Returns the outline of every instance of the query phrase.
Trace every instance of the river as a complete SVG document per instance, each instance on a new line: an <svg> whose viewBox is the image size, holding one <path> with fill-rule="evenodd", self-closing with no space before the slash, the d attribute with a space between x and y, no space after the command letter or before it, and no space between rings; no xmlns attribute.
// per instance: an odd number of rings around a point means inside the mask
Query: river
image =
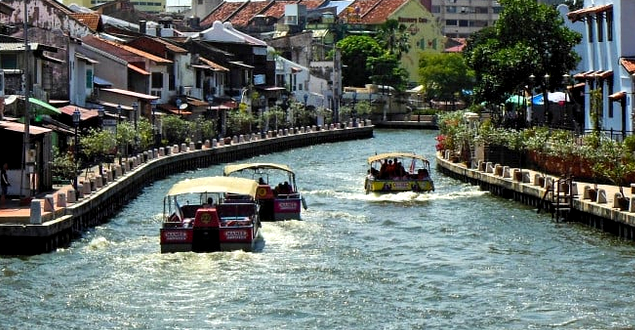
<svg viewBox="0 0 635 330"><path fill-rule="evenodd" d="M477 188L443 176L434 170L435 131L376 130L372 139L320 145L257 157L251 160L289 164L297 172L297 182L309 205L301 220L263 224L263 246L260 252L187 253L161 254L158 236L163 197L171 185L184 178L222 174L222 164L169 177L148 187L108 222L85 233L68 248L30 257L0 257L0 328L5 329L546 329L618 329L635 327L635 305L630 291L635 285L635 247L632 243L574 223L555 223L549 215L537 214L535 209L479 191ZM380 196L365 194L363 187L367 156L388 151L416 152L432 158L436 191L429 194L404 193Z"/></svg>

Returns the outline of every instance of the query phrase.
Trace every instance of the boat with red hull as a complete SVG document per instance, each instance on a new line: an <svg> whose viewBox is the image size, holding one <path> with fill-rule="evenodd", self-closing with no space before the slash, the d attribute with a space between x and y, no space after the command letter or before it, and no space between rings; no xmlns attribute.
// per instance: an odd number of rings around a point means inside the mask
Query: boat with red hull
<svg viewBox="0 0 635 330"><path fill-rule="evenodd" d="M261 225L259 215L259 206L255 199L258 183L253 180L218 176L184 180L173 185L164 198L163 222L160 232L161 253L194 251L199 252L229 251L236 250L253 251L260 232Z"/></svg>
<svg viewBox="0 0 635 330"><path fill-rule="evenodd" d="M225 176L240 177L257 180L259 184L256 195L256 199L260 206L260 216L262 221L301 220L301 209L307 207L304 199L297 187L295 177L295 173L289 166L275 163L243 163L225 166L223 173Z"/></svg>

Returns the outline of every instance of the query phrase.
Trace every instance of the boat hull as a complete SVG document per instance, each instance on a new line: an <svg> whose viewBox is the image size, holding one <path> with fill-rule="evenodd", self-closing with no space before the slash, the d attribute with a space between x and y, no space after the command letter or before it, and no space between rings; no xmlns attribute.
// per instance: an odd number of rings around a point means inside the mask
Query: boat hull
<svg viewBox="0 0 635 330"><path fill-rule="evenodd" d="M365 187L367 193L371 192L382 193L389 193L410 191L417 192L425 192L434 191L434 183L430 180L372 180L366 179Z"/></svg>
<svg viewBox="0 0 635 330"><path fill-rule="evenodd" d="M208 252L227 251L242 250L248 252L253 252L258 233L258 230L252 226L241 228L230 227L226 228L163 228L160 230L161 240L161 253L184 252Z"/></svg>

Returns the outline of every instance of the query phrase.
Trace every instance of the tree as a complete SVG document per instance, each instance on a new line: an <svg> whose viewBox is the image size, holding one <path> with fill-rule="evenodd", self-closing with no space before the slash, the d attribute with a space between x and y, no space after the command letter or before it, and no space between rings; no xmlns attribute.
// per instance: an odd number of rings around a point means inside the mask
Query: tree
<svg viewBox="0 0 635 330"><path fill-rule="evenodd" d="M507 95L512 94L521 87L534 85L529 76L542 77L548 74L554 79L539 79L535 84L543 87L543 91L555 89L562 86L562 79L555 79L576 68L579 58L572 48L582 40L580 34L567 28L563 19L555 8L532 0L500 0L503 9L494 27L481 30L468 39L468 44L463 53L468 65L475 71L476 85L474 90L476 102L486 101L492 103L501 103Z"/></svg>
<svg viewBox="0 0 635 330"><path fill-rule="evenodd" d="M374 84L393 87L398 91L404 91L407 85L408 77L407 71L400 66L397 56L388 52L386 52L376 57L372 56L367 59L367 69L372 72L370 79Z"/></svg>
<svg viewBox="0 0 635 330"><path fill-rule="evenodd" d="M400 58L403 53L407 53L410 49L409 36L407 28L404 24L400 24L397 19L389 19L379 26L377 33L376 38L380 45L390 53L396 56L396 58Z"/></svg>
<svg viewBox="0 0 635 330"><path fill-rule="evenodd" d="M190 135L189 131L190 129L188 122L175 115L168 115L163 118L162 122L165 139L166 139L168 144L172 144L181 143L186 141Z"/></svg>
<svg viewBox="0 0 635 330"><path fill-rule="evenodd" d="M473 72L466 64L461 54L445 53L441 54L423 53L419 60L419 72L420 82L424 87L427 98L432 98L442 100L454 100L456 94L462 95L462 91L471 88L473 84Z"/></svg>
<svg viewBox="0 0 635 330"><path fill-rule="evenodd" d="M342 72L342 82L344 86L364 86L368 79L373 74L366 65L368 57L378 57L382 55L383 51L378 42L374 39L368 36L351 35L339 41L336 46L341 52L341 60L343 65Z"/></svg>

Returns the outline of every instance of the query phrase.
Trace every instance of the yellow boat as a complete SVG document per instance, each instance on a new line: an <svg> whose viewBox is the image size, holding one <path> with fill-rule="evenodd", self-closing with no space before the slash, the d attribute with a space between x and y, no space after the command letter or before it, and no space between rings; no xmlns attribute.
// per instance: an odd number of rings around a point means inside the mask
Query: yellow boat
<svg viewBox="0 0 635 330"><path fill-rule="evenodd" d="M365 189L367 194L371 192L382 193L405 192L403 191L425 192L434 191L434 183L430 176L430 162L424 157L413 153L395 152L387 153L377 154L368 158L367 162L370 167L367 172L365 183Z"/></svg>

